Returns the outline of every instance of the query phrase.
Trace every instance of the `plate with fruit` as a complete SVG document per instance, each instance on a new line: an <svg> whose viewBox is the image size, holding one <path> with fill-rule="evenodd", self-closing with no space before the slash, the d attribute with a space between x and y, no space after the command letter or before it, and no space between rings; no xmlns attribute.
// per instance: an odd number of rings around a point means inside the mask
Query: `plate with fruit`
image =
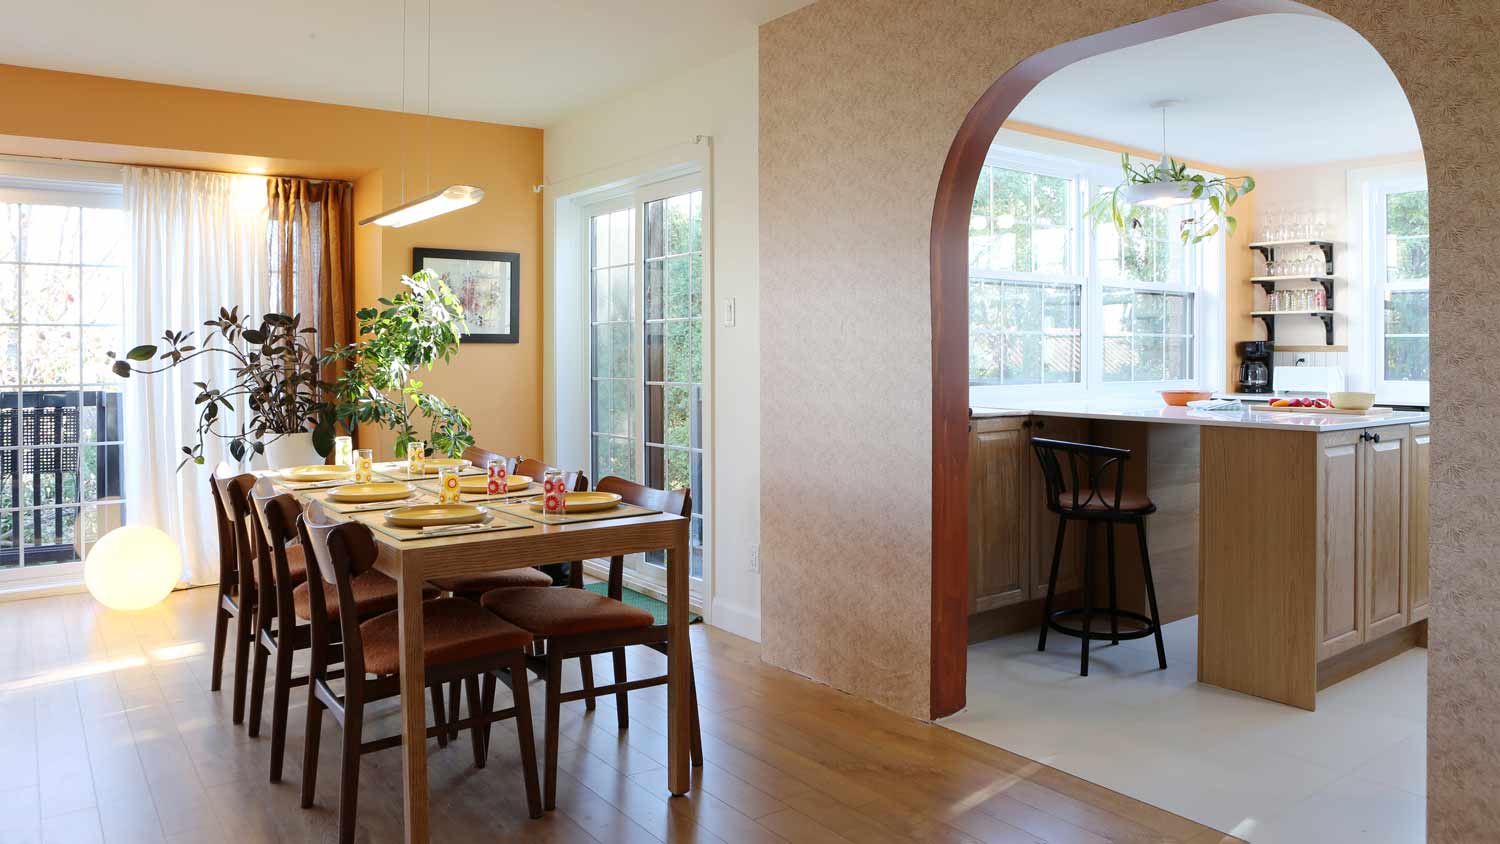
<svg viewBox="0 0 1500 844"><path fill-rule="evenodd" d="M1379 415L1391 413L1390 408L1371 408L1362 410L1337 409L1327 397L1300 397L1298 398L1282 398L1271 400L1264 409L1268 411L1336 414L1341 415Z"/></svg>

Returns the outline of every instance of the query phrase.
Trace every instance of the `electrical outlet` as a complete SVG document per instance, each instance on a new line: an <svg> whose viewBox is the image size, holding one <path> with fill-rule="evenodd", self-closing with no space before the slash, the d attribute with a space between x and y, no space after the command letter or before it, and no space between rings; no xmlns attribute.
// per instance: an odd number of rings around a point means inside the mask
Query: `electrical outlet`
<svg viewBox="0 0 1500 844"><path fill-rule="evenodd" d="M760 571L760 552L758 544L753 544L750 548L749 568L750 572L758 574Z"/></svg>

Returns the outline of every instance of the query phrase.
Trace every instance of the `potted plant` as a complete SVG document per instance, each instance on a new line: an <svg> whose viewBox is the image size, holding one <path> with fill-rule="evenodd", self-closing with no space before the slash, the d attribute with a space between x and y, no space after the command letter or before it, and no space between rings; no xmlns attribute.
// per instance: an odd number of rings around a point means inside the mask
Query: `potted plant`
<svg viewBox="0 0 1500 844"><path fill-rule="evenodd" d="M196 381L195 405L199 408L195 441L182 447L184 458L177 469L188 463L204 464L204 444L211 437L227 441L230 454L237 462L261 455L269 467L278 468L321 462L332 447L335 413L325 398L325 386L320 377L321 356L312 347L313 328L301 326L300 316L271 313L257 320L234 309L221 308L218 317L205 322L206 333L201 343L194 342L193 332L166 330L162 338L166 350L151 344L134 346L120 359L111 351L112 371L122 378L163 373L204 355L229 357L233 382L224 387ZM234 427L224 427L242 399L249 413ZM153 358L161 365L151 368Z"/></svg>
<svg viewBox="0 0 1500 844"><path fill-rule="evenodd" d="M341 364L347 368L331 386L338 421L349 427L371 423L396 433L396 455L404 455L408 443L419 439L418 420L427 420L427 453L438 452L454 458L474 442L470 419L460 409L423 389L423 382L414 377L424 367L430 370L437 361L449 361L457 350L465 328L462 305L443 280L434 273L425 270L401 279L405 289L395 297L378 299L379 307L367 307L356 312L358 326L356 341L340 349L330 350L323 358L324 364Z"/></svg>
<svg viewBox="0 0 1500 844"><path fill-rule="evenodd" d="M1184 244L1195 244L1218 233L1222 229L1232 236L1237 226L1237 219L1227 213L1239 197L1255 189L1254 179L1249 176L1208 178L1201 174L1190 174L1185 163L1166 156L1157 164L1132 165L1129 154L1121 154L1124 181L1095 201L1087 213L1097 223L1113 223L1123 235L1131 225L1139 225L1134 213L1134 205L1179 205L1206 199L1206 210L1182 222L1180 236Z"/></svg>

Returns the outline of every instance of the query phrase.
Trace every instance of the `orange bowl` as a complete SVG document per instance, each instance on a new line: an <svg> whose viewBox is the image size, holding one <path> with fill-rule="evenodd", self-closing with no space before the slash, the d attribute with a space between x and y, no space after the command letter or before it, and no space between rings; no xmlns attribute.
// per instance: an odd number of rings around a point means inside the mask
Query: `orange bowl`
<svg viewBox="0 0 1500 844"><path fill-rule="evenodd" d="M1212 397L1211 391L1199 390L1166 390L1159 393L1167 406L1186 406L1189 401L1206 400Z"/></svg>

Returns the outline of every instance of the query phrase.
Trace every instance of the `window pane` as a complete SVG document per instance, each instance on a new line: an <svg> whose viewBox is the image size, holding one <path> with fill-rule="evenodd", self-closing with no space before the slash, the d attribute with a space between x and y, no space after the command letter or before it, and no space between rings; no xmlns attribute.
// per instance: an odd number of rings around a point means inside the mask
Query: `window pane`
<svg viewBox="0 0 1500 844"><path fill-rule="evenodd" d="M1080 336L1044 337L1045 348L1044 379L1045 383L1075 383L1081 380L1082 341Z"/></svg>
<svg viewBox="0 0 1500 844"><path fill-rule="evenodd" d="M1419 334L1424 335L1428 333L1429 307L1429 295L1427 291L1387 291L1384 306L1384 329L1387 334Z"/></svg>
<svg viewBox="0 0 1500 844"><path fill-rule="evenodd" d="M694 383L701 381L701 322L696 320L666 322L666 371L664 380L673 382Z"/></svg>
<svg viewBox="0 0 1500 844"><path fill-rule="evenodd" d="M13 324L19 321L19 293L20 265L14 264L0 264L0 323L9 323Z"/></svg>
<svg viewBox="0 0 1500 844"><path fill-rule="evenodd" d="M1388 236L1386 245L1387 267L1387 277L1388 281L1413 280L1424 280L1429 278L1429 242L1427 237L1402 237Z"/></svg>
<svg viewBox="0 0 1500 844"><path fill-rule="evenodd" d="M14 389L19 382L20 371L19 350L20 329L13 327L0 326L0 388L7 389Z"/></svg>
<svg viewBox="0 0 1500 844"><path fill-rule="evenodd" d="M1426 237L1429 231L1428 218L1428 196L1425 190L1388 194L1386 201L1386 233L1392 236L1417 236Z"/></svg>
<svg viewBox="0 0 1500 844"><path fill-rule="evenodd" d="M1130 381L1132 374L1132 356L1130 337L1106 336L1103 342L1103 380L1109 382Z"/></svg>
<svg viewBox="0 0 1500 844"><path fill-rule="evenodd" d="M970 383L1003 383L1000 363L1003 350L1004 336L1002 332L995 330L978 329L971 327L970 338Z"/></svg>
<svg viewBox="0 0 1500 844"><path fill-rule="evenodd" d="M1164 380L1166 376L1165 357L1165 338L1158 335L1137 335L1134 344L1134 371L1132 380L1141 381L1151 381Z"/></svg>
<svg viewBox="0 0 1500 844"><path fill-rule="evenodd" d="M20 233L21 205L8 203L0 203L0 261L18 261L20 256Z"/></svg>
<svg viewBox="0 0 1500 844"><path fill-rule="evenodd" d="M1427 337L1386 337L1385 342L1385 379L1389 381L1429 381L1429 341Z"/></svg>
<svg viewBox="0 0 1500 844"><path fill-rule="evenodd" d="M634 374L634 364L630 342L632 327L629 323L593 326L593 375L603 377L628 378Z"/></svg>
<svg viewBox="0 0 1500 844"><path fill-rule="evenodd" d="M593 473L595 478L601 478L613 475L634 481L634 465L633 454L634 444L632 440L606 436L594 436Z"/></svg>
<svg viewBox="0 0 1500 844"><path fill-rule="evenodd" d="M665 483L667 489L688 488L691 484L690 454L687 450L670 448L665 450L666 462L666 474Z"/></svg>
<svg viewBox="0 0 1500 844"><path fill-rule="evenodd" d="M612 266L630 263L631 250L630 235L630 216L628 211L621 210L610 215L610 225L609 262Z"/></svg>
<svg viewBox="0 0 1500 844"><path fill-rule="evenodd" d="M80 209L75 207L36 205L24 205L21 214L22 260L27 262L77 264L79 259L79 225Z"/></svg>
<svg viewBox="0 0 1500 844"><path fill-rule="evenodd" d="M691 430L689 397L691 392L688 387L670 386L665 388L665 444L689 447Z"/></svg>
<svg viewBox="0 0 1500 844"><path fill-rule="evenodd" d="M1081 378L1081 287L1072 284L1049 285L1033 283L978 280L970 285L970 383L1014 384L1073 383Z"/></svg>
<svg viewBox="0 0 1500 844"><path fill-rule="evenodd" d="M80 306L83 323L120 324L124 318L124 289L123 270L119 268L97 267L84 267L81 276L81 297Z"/></svg>
<svg viewBox="0 0 1500 844"><path fill-rule="evenodd" d="M1192 298L1190 294L1157 293L1106 287L1103 295L1104 361L1104 381L1132 381L1183 380L1192 378L1193 338Z"/></svg>
<svg viewBox="0 0 1500 844"><path fill-rule="evenodd" d="M51 326L37 327L25 325L22 329L22 382L29 385L50 385L77 384L80 380L80 347L79 328L66 326L59 327Z"/></svg>
<svg viewBox="0 0 1500 844"><path fill-rule="evenodd" d="M592 267L596 268L609 265L609 215L599 215L590 219L590 254Z"/></svg>
<svg viewBox="0 0 1500 844"><path fill-rule="evenodd" d="M83 327L82 332L83 369L81 383L88 384L111 384L118 379L111 372L112 360L106 355L110 351L118 351L125 348L123 328L119 326L105 326L101 327Z"/></svg>
<svg viewBox="0 0 1500 844"><path fill-rule="evenodd" d="M21 301L27 322L79 322L78 298L80 289L80 270L76 267L25 265L21 273Z"/></svg>
<svg viewBox="0 0 1500 844"><path fill-rule="evenodd" d="M629 380L595 379L593 383L593 399L594 403L593 424L596 433L626 436L631 435L631 422L634 417L636 392Z"/></svg>

